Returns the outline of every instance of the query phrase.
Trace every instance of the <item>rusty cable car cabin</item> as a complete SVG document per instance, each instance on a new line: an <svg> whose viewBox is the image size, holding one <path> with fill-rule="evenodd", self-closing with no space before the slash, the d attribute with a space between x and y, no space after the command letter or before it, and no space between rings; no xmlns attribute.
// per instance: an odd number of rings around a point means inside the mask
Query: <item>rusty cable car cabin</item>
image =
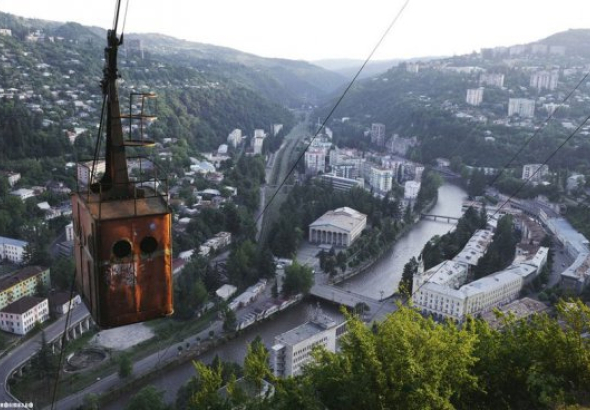
<svg viewBox="0 0 590 410"><path fill-rule="evenodd" d="M121 116L117 88L117 53L124 37L116 34L120 0L116 7L114 28L108 31L105 58L104 76L101 85L104 97L103 112L106 122L101 118L97 146L93 160L86 164L78 164L78 190L72 197L75 244L76 285L97 324L104 329L163 317L173 314L171 254L171 213L168 201L168 187L166 178L160 180L158 171L154 163L143 157L126 158L125 146L145 146L154 144L144 138L144 122L156 118L146 113L146 108L155 96L151 94L131 94L129 115ZM97 157L103 128L106 132L106 144L104 160ZM123 137L123 121L129 122L129 140ZM132 124L136 120L140 125L132 130L140 137L131 140ZM131 112L138 105L142 108Z"/></svg>

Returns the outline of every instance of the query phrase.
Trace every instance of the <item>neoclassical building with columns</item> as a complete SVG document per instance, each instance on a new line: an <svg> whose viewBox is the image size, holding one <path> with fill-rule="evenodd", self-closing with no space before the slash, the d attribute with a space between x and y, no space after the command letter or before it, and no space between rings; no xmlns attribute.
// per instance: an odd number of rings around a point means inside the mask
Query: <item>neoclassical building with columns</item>
<svg viewBox="0 0 590 410"><path fill-rule="evenodd" d="M366 226L366 222L367 216L349 207L344 207L329 211L309 225L309 240L311 243L326 244L347 247L351 245L357 237L359 237Z"/></svg>

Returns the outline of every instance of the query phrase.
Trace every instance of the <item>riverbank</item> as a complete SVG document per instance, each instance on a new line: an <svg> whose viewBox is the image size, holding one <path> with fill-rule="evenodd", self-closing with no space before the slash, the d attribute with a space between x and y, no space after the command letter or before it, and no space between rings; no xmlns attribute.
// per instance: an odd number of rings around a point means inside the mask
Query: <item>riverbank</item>
<svg viewBox="0 0 590 410"><path fill-rule="evenodd" d="M339 274L334 275L327 283L331 285L336 285L363 273L372 268L375 264L381 260L392 250L396 243L413 229L420 220L420 213L427 213L431 211L438 202L438 194L418 215L414 216L412 223L404 225L392 240L381 248L379 255L352 269Z"/></svg>

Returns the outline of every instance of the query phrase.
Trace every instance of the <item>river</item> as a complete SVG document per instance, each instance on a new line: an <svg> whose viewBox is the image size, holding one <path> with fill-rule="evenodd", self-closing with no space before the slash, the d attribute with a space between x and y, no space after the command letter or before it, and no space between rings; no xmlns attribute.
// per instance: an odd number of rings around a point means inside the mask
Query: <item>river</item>
<svg viewBox="0 0 590 410"><path fill-rule="evenodd" d="M445 234L455 226L444 221L421 220L410 231L396 242L390 253L384 256L367 271L340 284L343 288L352 290L356 293L376 299L390 296L397 290L404 266L411 258L419 255L427 241L433 236ZM462 201L466 196L466 192L458 186L446 183L439 188L437 203L429 213L432 214L457 217L461 216Z"/></svg>
<svg viewBox="0 0 590 410"><path fill-rule="evenodd" d="M404 266L412 256L418 256L424 245L432 236L446 233L454 227L451 223L422 220L395 244L391 252L384 256L368 271L343 283L341 286L352 289L356 292L378 299L383 289L383 296L388 296L396 291ZM200 361L211 362L217 353L223 361L232 361L242 364L245 356L247 344L259 334L266 346L272 346L275 336L308 321L317 302L307 300L281 313L276 318L247 329L241 336L199 357ZM187 382L195 373L192 363L186 363L161 374L151 384L157 388L165 391L166 402L174 403L179 387ZM461 215L462 201L466 194L464 190L454 185L446 184L439 188L439 200L431 212L433 214L457 217ZM324 312L338 321L343 321L342 316L336 307L322 302L321 307ZM103 407L107 410L123 409L133 392Z"/></svg>

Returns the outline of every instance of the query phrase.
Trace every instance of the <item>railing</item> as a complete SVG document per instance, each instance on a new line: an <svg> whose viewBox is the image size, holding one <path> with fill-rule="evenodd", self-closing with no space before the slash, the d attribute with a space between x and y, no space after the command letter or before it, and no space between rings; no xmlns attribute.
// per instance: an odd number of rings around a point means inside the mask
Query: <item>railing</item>
<svg viewBox="0 0 590 410"><path fill-rule="evenodd" d="M77 191L80 196L84 198L87 203L99 203L99 215L102 203L120 200L134 200L134 205L135 213L137 213L137 201L153 197L161 197L167 206L169 203L169 184L166 175L153 161L146 157L138 156L137 157L127 157L127 165L129 172L129 183L125 184L102 184L99 182L102 175L105 163L103 158L96 161L90 161L82 162L77 164ZM114 196L110 198L106 194L112 190L115 192L121 191L127 194L123 197Z"/></svg>

